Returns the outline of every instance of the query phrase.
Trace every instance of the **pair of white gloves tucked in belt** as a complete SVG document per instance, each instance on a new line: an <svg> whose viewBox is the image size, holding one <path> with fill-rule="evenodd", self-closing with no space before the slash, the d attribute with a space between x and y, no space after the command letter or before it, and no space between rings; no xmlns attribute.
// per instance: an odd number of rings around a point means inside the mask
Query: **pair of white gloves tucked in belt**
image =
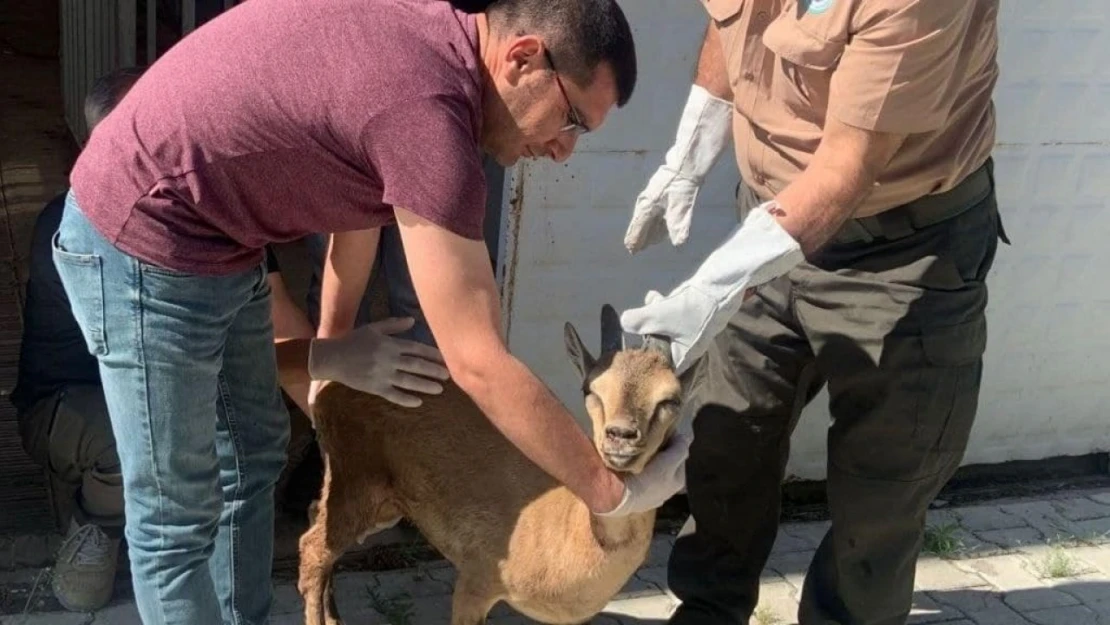
<svg viewBox="0 0 1110 625"><path fill-rule="evenodd" d="M624 331L634 334L667 336L671 341L672 355L677 369L681 374L698 358L738 311L748 290L781 276L803 261L804 257L798 242L783 229L767 209L775 204L773 200L754 208L717 248L709 255L691 276L666 295L649 290L643 307L627 310L620 316ZM632 254L662 240L666 232L674 246L682 245L688 236L693 206L702 182L729 141L732 125L733 105L694 85L680 120L675 144L666 153L664 164L656 171L637 200L625 238L626 247Z"/></svg>

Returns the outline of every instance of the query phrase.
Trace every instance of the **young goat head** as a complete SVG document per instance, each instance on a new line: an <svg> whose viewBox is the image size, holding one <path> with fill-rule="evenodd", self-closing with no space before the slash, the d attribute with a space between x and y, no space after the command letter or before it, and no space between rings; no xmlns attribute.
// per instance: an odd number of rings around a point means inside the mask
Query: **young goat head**
<svg viewBox="0 0 1110 625"><path fill-rule="evenodd" d="M573 325L565 324L565 342L568 353L581 378L586 409L592 424L594 442L606 465L616 471L638 474L673 432L679 421L681 409L681 386L672 364L669 342L647 336L640 350L626 350L618 315L611 305L606 304L601 311L601 352L596 360L583 343Z"/></svg>

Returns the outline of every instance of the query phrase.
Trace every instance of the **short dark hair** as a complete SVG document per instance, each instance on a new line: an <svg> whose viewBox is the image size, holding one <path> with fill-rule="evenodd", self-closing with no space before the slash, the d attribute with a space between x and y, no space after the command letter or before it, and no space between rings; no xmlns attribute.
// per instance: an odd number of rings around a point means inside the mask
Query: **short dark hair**
<svg viewBox="0 0 1110 625"><path fill-rule="evenodd" d="M110 113L120 101L127 90L131 88L145 70L145 67L138 66L120 68L103 75L96 80L86 96L84 104L84 112L87 126L89 131Z"/></svg>
<svg viewBox="0 0 1110 625"><path fill-rule="evenodd" d="M631 97L637 78L637 66L635 48L631 29L623 12L615 0L494 0L486 10L492 31L520 35L532 33L543 36L559 70L565 73L580 86L588 87L598 66L603 62L608 64L614 73L618 95L617 105L622 108Z"/></svg>

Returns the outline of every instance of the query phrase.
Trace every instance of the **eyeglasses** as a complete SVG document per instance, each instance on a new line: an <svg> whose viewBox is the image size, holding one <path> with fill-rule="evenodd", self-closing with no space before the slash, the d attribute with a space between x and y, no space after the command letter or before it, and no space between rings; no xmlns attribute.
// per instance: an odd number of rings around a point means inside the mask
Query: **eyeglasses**
<svg viewBox="0 0 1110 625"><path fill-rule="evenodd" d="M584 134L590 132L590 128L583 123L575 108L571 103L560 78L549 50L545 46L544 53L547 61L555 74L555 79L565 101L567 106L569 123L561 128L559 132L571 132L577 134Z"/></svg>

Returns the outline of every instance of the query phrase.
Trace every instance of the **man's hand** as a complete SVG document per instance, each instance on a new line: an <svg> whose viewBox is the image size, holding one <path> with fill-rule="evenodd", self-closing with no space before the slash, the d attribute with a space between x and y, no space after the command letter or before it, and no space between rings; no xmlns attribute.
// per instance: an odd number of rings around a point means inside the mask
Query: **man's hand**
<svg viewBox="0 0 1110 625"><path fill-rule="evenodd" d="M625 332L643 335L661 335L670 338L673 360L680 375L702 355L710 343L736 313L751 290L784 274L804 260L799 244L785 231L768 210L770 203L754 208L743 222L702 264L691 277L665 297L651 291L643 307L627 310L620 317Z"/></svg>
<svg viewBox="0 0 1110 625"><path fill-rule="evenodd" d="M625 247L633 253L663 240L664 224L674 246L683 244L688 236L695 201L704 178L728 143L731 132L732 103L715 97L699 85L693 85L680 120L675 143L666 153L663 165L652 175L646 187L637 198L631 221L625 236Z"/></svg>
<svg viewBox="0 0 1110 625"><path fill-rule="evenodd" d="M628 476L624 481L626 488L624 497L616 508L607 512L594 513L598 516L608 517L629 515L657 509L685 487L685 463L689 454L690 438L686 435L676 433L664 448L657 453L639 474Z"/></svg>
<svg viewBox="0 0 1110 625"><path fill-rule="evenodd" d="M314 381L309 397L310 406L321 385L315 382L327 380L339 382L352 388L377 395L401 406L413 408L422 405L422 400L413 393L440 394L444 388L434 380L446 380L449 376L440 353L436 348L417 342L398 339L390 335L405 331L414 325L413 318L391 318L359 327L339 337L313 339L309 350L308 371Z"/></svg>
<svg viewBox="0 0 1110 625"><path fill-rule="evenodd" d="M854 127L831 117L826 120L822 139L808 167L777 195L773 215L786 231L798 241L807 257L814 255L827 243L870 193L876 181L905 139L905 135L872 131Z"/></svg>
<svg viewBox="0 0 1110 625"><path fill-rule="evenodd" d="M654 173L636 201L632 218L624 239L626 247L632 254L662 240L667 232L673 245L682 245L687 239L697 194L705 177L729 142L733 116L732 96L719 35L712 20L707 26L692 88L680 119L675 142L665 155L664 164Z"/></svg>

